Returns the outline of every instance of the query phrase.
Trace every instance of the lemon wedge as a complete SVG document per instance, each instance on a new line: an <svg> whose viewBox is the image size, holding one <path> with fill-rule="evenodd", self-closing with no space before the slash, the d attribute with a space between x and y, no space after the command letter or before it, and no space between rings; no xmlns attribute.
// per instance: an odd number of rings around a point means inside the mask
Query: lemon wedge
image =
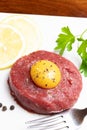
<svg viewBox="0 0 87 130"><path fill-rule="evenodd" d="M31 17L30 17L26 15L22 15L18 14L19 15L14 15L8 16L2 20L2 23L8 24L12 26L21 32L25 40L26 44L25 43L26 49L24 55L27 54L28 54L39 49L40 49L41 45L41 40L42 42L41 38L42 39L41 33L38 27Z"/></svg>
<svg viewBox="0 0 87 130"><path fill-rule="evenodd" d="M20 56L24 53L25 47L25 45L23 37L21 33L13 27L9 25L5 24L0 24L0 70L3 69L10 67L19 57L22 57Z"/></svg>

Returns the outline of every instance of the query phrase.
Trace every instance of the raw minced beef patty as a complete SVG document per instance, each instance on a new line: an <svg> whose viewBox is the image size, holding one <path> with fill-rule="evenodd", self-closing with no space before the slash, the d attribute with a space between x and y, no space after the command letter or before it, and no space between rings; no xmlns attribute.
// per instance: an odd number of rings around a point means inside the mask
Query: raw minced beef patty
<svg viewBox="0 0 87 130"><path fill-rule="evenodd" d="M11 92L11 93L15 98L21 105L23 107L27 110L29 111L32 110L37 113L46 114L54 113L58 113L67 109L71 108L76 102L80 94L82 87L82 79L80 74L76 67L75 67L73 63L57 54L50 52L41 50L32 53L28 55L23 57L16 61L16 63L12 66L9 77L9 84ZM39 60L48 60L54 62L59 68L61 72L61 77L62 77L60 82L56 87L51 89L47 89L41 88L35 85L31 78L30 73L30 69L32 65L33 64Z"/></svg>

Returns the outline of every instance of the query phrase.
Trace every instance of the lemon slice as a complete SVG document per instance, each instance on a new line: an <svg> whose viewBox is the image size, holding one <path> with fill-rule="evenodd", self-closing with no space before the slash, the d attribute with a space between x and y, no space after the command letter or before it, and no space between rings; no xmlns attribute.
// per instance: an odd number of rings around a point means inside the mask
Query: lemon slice
<svg viewBox="0 0 87 130"><path fill-rule="evenodd" d="M22 53L23 54L25 49L24 44L25 44L24 41L22 34L17 30L11 26L6 24L0 24L0 70L3 69L10 67L20 56L21 58Z"/></svg>
<svg viewBox="0 0 87 130"><path fill-rule="evenodd" d="M26 15L22 15L18 14L19 15L15 15L7 16L4 20L3 18L2 22L10 25L14 27L21 32L25 40L26 44L25 47L26 45L26 49L24 55L27 54L28 54L39 49L40 49L42 40L41 40L42 38L41 33L38 27L31 17L30 17Z"/></svg>

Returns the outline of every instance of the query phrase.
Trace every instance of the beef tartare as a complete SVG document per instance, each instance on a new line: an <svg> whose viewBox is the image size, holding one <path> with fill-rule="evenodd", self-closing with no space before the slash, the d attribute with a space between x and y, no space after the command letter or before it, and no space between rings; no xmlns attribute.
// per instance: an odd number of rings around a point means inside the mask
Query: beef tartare
<svg viewBox="0 0 87 130"><path fill-rule="evenodd" d="M9 77L9 86L12 94L22 107L29 111L31 110L37 113L43 114L47 114L58 113L62 111L66 110L72 107L76 102L80 94L82 87L82 79L80 74L78 70L73 63L57 54L51 52L40 50L39 50L21 58L15 62L11 69ZM45 66L44 60L46 63L46 65L51 64L47 62L51 62L53 64L46 68L46 66L44 71L43 67L44 68L42 64L41 67L41 72L40 74L39 69L35 70L35 66L37 66L43 63ZM48 76L49 75L51 75L51 81L50 78L45 76L41 73L44 73L47 74L47 72L48 72ZM50 71L50 67L54 66L55 70L52 71L52 68ZM45 72L45 70L47 71L46 73ZM58 66L58 70L57 68ZM54 75L53 73L54 71Z"/></svg>

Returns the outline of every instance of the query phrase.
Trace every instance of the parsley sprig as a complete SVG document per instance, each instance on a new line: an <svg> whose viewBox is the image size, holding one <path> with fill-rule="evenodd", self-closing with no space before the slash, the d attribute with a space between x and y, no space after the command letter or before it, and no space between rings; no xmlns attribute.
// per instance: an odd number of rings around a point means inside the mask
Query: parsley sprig
<svg viewBox="0 0 87 130"><path fill-rule="evenodd" d="M68 52L69 51L73 50L72 49L72 45L75 41L75 37L70 31L69 27L67 26L68 27L64 27L60 30L63 32L59 34L57 40L56 39L57 45L55 48L55 50L59 50L59 54L62 55L63 55L64 52L67 47Z"/></svg>
<svg viewBox="0 0 87 130"><path fill-rule="evenodd" d="M75 42L76 41L80 42L79 43L79 45L77 49L77 52L80 57L82 61L79 69L81 73L83 73L86 78L87 76L87 39L84 39L83 36L85 32L86 34L87 30L86 30L78 37L77 37L73 34L71 32L69 27L67 26L68 27L63 27L61 28L61 32L58 36L58 37L56 41L57 44L55 48L53 49L60 52L58 53L61 55L63 55L64 52L67 48L67 51L71 51L73 47L72 46Z"/></svg>

